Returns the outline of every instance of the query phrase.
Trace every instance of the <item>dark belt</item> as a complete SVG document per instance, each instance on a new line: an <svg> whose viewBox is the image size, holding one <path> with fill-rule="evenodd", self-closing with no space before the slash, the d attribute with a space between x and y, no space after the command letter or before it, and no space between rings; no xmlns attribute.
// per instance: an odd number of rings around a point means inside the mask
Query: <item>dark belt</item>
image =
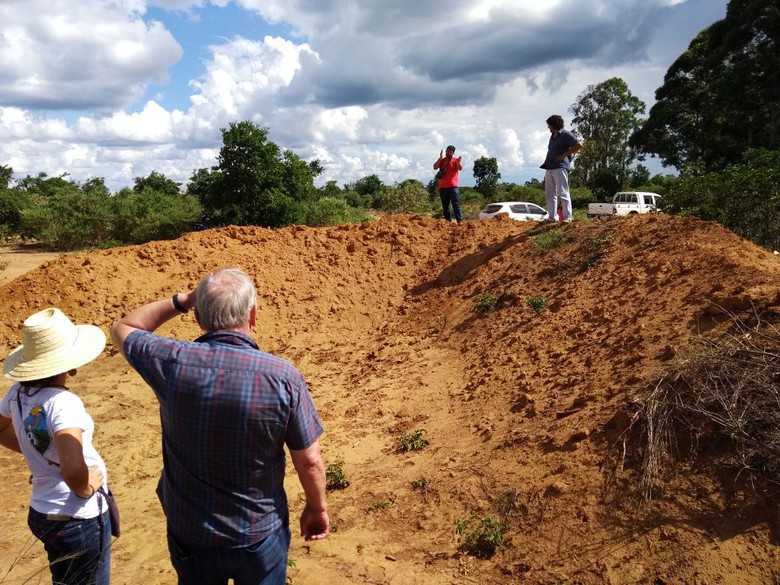
<svg viewBox="0 0 780 585"><path fill-rule="evenodd" d="M54 514L50 513L51 514L46 514L46 519L52 521L68 521L73 520L73 517L65 515L58 514Z"/></svg>

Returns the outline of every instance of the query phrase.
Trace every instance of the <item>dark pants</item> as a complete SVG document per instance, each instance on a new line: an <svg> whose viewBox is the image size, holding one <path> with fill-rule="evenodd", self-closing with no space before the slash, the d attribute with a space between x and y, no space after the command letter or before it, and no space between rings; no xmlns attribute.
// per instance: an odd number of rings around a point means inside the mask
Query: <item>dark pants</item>
<svg viewBox="0 0 780 585"><path fill-rule="evenodd" d="M204 548L194 547L185 543L168 531L168 543L172 564L178 575L178 585L227 585L229 579L233 579L234 585L285 585L288 553L291 535L288 526L282 526L266 538L250 546L239 548Z"/></svg>
<svg viewBox="0 0 780 585"><path fill-rule="evenodd" d="M89 519L55 520L48 520L47 516L30 508L28 515L28 525L35 536L42 541L49 560L53 585L110 585L111 538L110 521L107 512L103 516Z"/></svg>
<svg viewBox="0 0 780 585"><path fill-rule="evenodd" d="M452 206L456 221L459 223L462 221L462 214L460 202L460 193L458 187L448 187L444 188L439 188L439 192L442 205L443 213L444 217L447 221L451 221L451 216L449 207Z"/></svg>

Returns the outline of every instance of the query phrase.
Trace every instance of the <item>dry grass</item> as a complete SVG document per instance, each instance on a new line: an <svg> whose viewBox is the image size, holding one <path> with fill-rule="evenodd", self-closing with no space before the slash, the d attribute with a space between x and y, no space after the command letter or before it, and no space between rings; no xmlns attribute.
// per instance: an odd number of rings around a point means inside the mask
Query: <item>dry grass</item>
<svg viewBox="0 0 780 585"><path fill-rule="evenodd" d="M676 457L704 457L702 446L721 445L726 448L717 450L719 463L741 474L747 473L750 480L780 484L780 332L775 324L753 315L750 324L733 316L732 333L718 341L702 340L698 351L678 362L670 372L656 383L645 399L639 401L640 407L635 419L640 424L643 448L640 485L640 491L645 498L651 498L665 470L669 469ZM712 449L706 456L714 456Z"/></svg>

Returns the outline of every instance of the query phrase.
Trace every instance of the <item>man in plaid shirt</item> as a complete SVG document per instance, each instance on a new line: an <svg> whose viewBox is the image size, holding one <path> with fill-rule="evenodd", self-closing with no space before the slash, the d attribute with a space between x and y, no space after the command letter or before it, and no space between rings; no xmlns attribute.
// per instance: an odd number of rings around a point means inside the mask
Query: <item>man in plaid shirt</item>
<svg viewBox="0 0 780 585"><path fill-rule="evenodd" d="M305 540L324 539L330 530L325 491L325 471L318 440L323 430L306 384L300 372L289 362L261 351L250 335L256 319L256 292L252 280L238 268L226 268L204 277L194 291L146 304L114 323L110 333L115 345L156 394L160 408L164 465L157 492L167 519L169 551L181 585L218 585L233 579L236 585L285 584L290 535L287 500L283 486L286 444L307 500L299 522ZM194 308L196 321L206 333L192 342L161 337L152 333L165 322Z"/></svg>

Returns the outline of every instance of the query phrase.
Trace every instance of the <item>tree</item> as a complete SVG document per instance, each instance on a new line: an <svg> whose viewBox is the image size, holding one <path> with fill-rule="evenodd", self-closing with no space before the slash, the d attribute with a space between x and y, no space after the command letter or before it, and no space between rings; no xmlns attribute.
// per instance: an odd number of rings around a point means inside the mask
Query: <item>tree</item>
<svg viewBox="0 0 780 585"><path fill-rule="evenodd" d="M342 189L338 186L337 181L333 180L328 180L323 187L319 188L320 197L340 198L343 194Z"/></svg>
<svg viewBox="0 0 780 585"><path fill-rule="evenodd" d="M645 123L630 139L630 144L646 153L658 155L663 163L696 174L723 169L742 160L743 154L749 148L763 148L774 150L780 148L780 73L776 64L780 61L780 4L763 0L731 0L728 5L726 17L703 30L667 71L663 84L656 92L656 101Z"/></svg>
<svg viewBox="0 0 780 585"><path fill-rule="evenodd" d="M702 175L684 173L672 183L662 202L664 211L686 215L694 215L706 220L715 220L742 237L773 250L780 250L780 150L757 149L745 151L743 162L729 166L723 170Z"/></svg>
<svg viewBox="0 0 780 585"><path fill-rule="evenodd" d="M32 194L48 197L53 195L63 190L70 190L74 184L65 179L69 173L64 173L57 177L49 177L45 172L41 172L35 177L28 175L18 181L15 188L26 192Z"/></svg>
<svg viewBox="0 0 780 585"><path fill-rule="evenodd" d="M10 183L13 175L13 170L11 166L0 165L0 189L4 189L10 187Z"/></svg>
<svg viewBox="0 0 780 585"><path fill-rule="evenodd" d="M283 151L273 142L268 139L269 129L259 127L248 121L231 123L228 129L222 129L223 144L218 157L218 165L208 170L200 169L192 175L187 192L198 196L211 225L246 224L276 227L302 221L302 202L316 198L316 190L313 184L314 175L323 169L317 160L306 163L291 151Z"/></svg>
<svg viewBox="0 0 780 585"><path fill-rule="evenodd" d="M592 187L594 181L603 184L611 183L620 186L628 183L631 164L637 159L638 152L629 145L629 136L642 125L637 115L643 114L645 110L645 103L631 94L625 81L616 76L599 84L588 86L570 109L574 116L572 123L574 130L583 140L583 147L578 154L572 182Z"/></svg>
<svg viewBox="0 0 780 585"><path fill-rule="evenodd" d="M91 179L83 187L74 182L65 181L62 177L48 179L42 174L26 183L24 191L31 199L31 204L21 211L21 219L19 229L21 235L41 241L59 250L72 250L93 247L108 247L118 243L112 236L115 218L111 208L112 198L102 179Z"/></svg>
<svg viewBox="0 0 780 585"><path fill-rule="evenodd" d="M139 192L148 189L171 196L175 196L180 194L180 189L181 183L176 182L168 178L163 174L153 170L147 177L135 177L133 190Z"/></svg>
<svg viewBox="0 0 780 585"><path fill-rule="evenodd" d="M431 211L431 204L428 192L420 181L412 179L408 179L389 188L384 188L379 191L375 201L375 207L384 211L394 213L400 213L404 212L413 213L426 213Z"/></svg>
<svg viewBox="0 0 780 585"><path fill-rule="evenodd" d="M649 182L650 176L650 172L648 168L642 164L638 164L635 168L631 170L629 180L629 187L636 188L645 185Z"/></svg>
<svg viewBox="0 0 780 585"><path fill-rule="evenodd" d="M191 176L187 185L186 193L197 198L201 204L205 213L201 220L201 224L210 227L238 223L237 217L231 221L228 217L224 207L220 205L220 200L222 175L217 166L210 169L197 169ZM215 208L219 210L218 217L213 217Z"/></svg>
<svg viewBox="0 0 780 585"><path fill-rule="evenodd" d="M113 239L123 244L137 244L153 240L174 239L193 229L201 216L202 210L197 198L191 195L173 194L164 190L156 190L150 187L139 190L126 188L119 191L112 199L112 216L114 220Z"/></svg>
<svg viewBox="0 0 780 585"><path fill-rule="evenodd" d="M354 186L350 186L349 190L353 190L362 195L370 195L373 197L386 187L376 174L372 174L362 178L355 182Z"/></svg>
<svg viewBox="0 0 780 585"><path fill-rule="evenodd" d="M498 181L501 177L496 158L483 156L474 161L473 172L476 181L475 188L487 200L491 200L495 194Z"/></svg>

